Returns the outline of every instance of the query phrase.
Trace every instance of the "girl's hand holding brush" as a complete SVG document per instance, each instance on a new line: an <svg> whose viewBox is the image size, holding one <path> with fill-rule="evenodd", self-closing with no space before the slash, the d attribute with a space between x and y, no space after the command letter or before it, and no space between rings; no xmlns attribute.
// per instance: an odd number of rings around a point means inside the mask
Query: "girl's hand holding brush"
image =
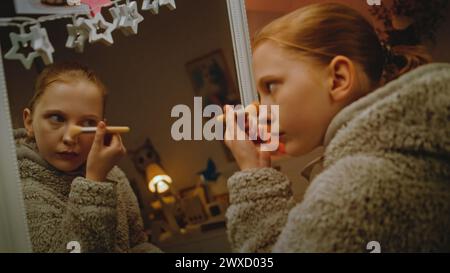
<svg viewBox="0 0 450 273"><path fill-rule="evenodd" d="M225 127L225 138L224 138L226 146L231 150L241 170L254 168L271 167L271 156L277 153L283 153L283 143L279 143L280 147L278 151L274 152L269 152L261 151L260 146L264 142L261 138L259 134L261 131L259 130L256 140L250 140L249 135L249 125L251 122L255 123L255 118L258 119L258 111L256 116L250 114L246 111L237 111L235 115L234 123L235 121L234 131L228 126ZM239 115L245 115L245 128L240 128L236 122ZM270 120L267 120L267 126L261 130L265 133L269 134L270 130ZM245 140L238 140L237 135L240 133L244 133L246 137ZM225 112L231 111L230 106L224 106ZM221 117L224 122L226 117ZM255 107L259 105L254 102ZM229 120L225 121L229 123Z"/></svg>
<svg viewBox="0 0 450 273"><path fill-rule="evenodd" d="M101 182L106 180L106 176L110 171L126 153L126 149L123 144L121 137L119 133L112 133L110 141L106 142L105 137L108 133L108 128L105 123L102 121L98 123L98 125L95 134L94 140L90 151L87 159L86 168L86 178L90 180Z"/></svg>

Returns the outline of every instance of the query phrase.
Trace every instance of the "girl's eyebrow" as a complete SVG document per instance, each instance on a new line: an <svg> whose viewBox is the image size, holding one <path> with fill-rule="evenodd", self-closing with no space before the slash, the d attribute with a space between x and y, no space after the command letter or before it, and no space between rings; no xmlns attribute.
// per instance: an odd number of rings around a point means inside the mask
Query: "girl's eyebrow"
<svg viewBox="0 0 450 273"><path fill-rule="evenodd" d="M67 115L62 111L60 110L55 110L49 109L51 110L47 110L43 113L46 114L59 114L65 116Z"/></svg>
<svg viewBox="0 0 450 273"><path fill-rule="evenodd" d="M50 110L46 110L44 113L44 115L53 114L59 114L65 117L67 114L60 110L54 109L55 110L51 109ZM88 114L86 115L81 116L81 119L89 119L89 118L97 120L101 119L96 115L94 114Z"/></svg>

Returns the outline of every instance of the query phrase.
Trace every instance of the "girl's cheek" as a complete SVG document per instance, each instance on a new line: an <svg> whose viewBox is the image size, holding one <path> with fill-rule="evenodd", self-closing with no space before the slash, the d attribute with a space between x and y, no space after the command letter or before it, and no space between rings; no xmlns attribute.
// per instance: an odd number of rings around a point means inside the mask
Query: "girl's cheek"
<svg viewBox="0 0 450 273"><path fill-rule="evenodd" d="M45 122L40 122L36 120L37 121L33 122L33 128L35 133L38 134L45 134L43 135L53 134L54 129L51 128L50 124L49 124Z"/></svg>
<svg viewBox="0 0 450 273"><path fill-rule="evenodd" d="M78 143L80 150L79 152L85 157L87 158L88 155L91 149L93 142L94 139L93 134L83 134L79 136L78 137ZM89 136L92 135L92 137Z"/></svg>
<svg viewBox="0 0 450 273"><path fill-rule="evenodd" d="M91 134L82 134L78 136L80 141L84 146L89 146L89 148L92 144L94 140L95 135L90 133Z"/></svg>

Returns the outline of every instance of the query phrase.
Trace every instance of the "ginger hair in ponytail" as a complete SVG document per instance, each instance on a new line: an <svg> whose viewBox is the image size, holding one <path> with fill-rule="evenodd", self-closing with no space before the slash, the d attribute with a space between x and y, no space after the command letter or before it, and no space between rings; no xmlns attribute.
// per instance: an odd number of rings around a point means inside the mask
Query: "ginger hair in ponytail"
<svg viewBox="0 0 450 273"><path fill-rule="evenodd" d="M389 44L385 45L385 65L384 69L382 82L386 83L397 78L406 73L424 64L430 63L432 60L432 58L425 46L418 44L418 42L414 42L410 44L395 44L393 45ZM388 39L388 42L389 43L393 43L389 41L393 39Z"/></svg>
<svg viewBox="0 0 450 273"><path fill-rule="evenodd" d="M275 41L280 46L293 52L313 59L324 65L329 64L334 57L340 55L345 56L360 65L370 81L370 90L363 90L368 92L386 82L385 78L393 79L429 61L425 49L419 46L401 45L392 46L388 52L382 44L374 28L360 13L345 5L334 3L320 3L303 7L273 21L256 34L253 40L254 49L267 40Z"/></svg>

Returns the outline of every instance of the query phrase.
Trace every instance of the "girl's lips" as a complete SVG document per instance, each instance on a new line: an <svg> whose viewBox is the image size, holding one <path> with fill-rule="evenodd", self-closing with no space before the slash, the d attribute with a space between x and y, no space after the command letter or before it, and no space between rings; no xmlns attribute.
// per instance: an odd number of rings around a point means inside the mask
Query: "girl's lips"
<svg viewBox="0 0 450 273"><path fill-rule="evenodd" d="M78 156L78 154L74 152L59 152L57 153L60 158L64 160L73 160L77 158Z"/></svg>

